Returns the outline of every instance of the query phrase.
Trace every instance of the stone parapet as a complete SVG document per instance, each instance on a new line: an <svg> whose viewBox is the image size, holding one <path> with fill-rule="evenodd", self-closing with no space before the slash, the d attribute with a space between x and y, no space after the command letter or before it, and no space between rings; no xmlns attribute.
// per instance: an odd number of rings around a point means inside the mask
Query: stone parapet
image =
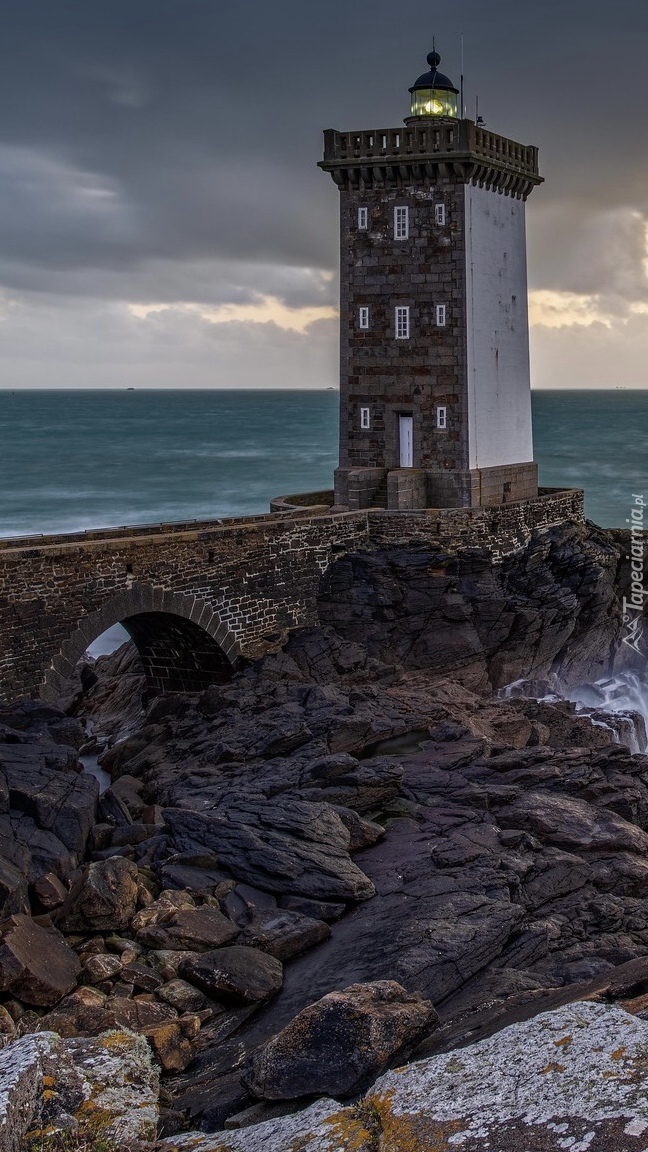
<svg viewBox="0 0 648 1152"><path fill-rule="evenodd" d="M534 146L524 145L478 126L471 119L413 123L405 127L345 132L329 129L324 134L324 158L318 166L329 173L340 189L359 187L425 185L449 178L499 190L514 197L526 199L533 187L543 181L538 170L538 149Z"/></svg>

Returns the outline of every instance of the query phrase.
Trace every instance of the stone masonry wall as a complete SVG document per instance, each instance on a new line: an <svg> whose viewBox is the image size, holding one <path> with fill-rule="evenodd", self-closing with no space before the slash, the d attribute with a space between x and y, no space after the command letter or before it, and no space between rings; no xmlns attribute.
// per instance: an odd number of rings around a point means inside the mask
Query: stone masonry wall
<svg viewBox="0 0 648 1152"><path fill-rule="evenodd" d="M534 528L583 518L582 492L547 490L537 499L490 508L452 509L393 513L376 509L338 514L271 515L221 524L186 525L100 531L66 536L0 541L0 700L9 701L30 693L54 700L83 652L109 626L136 617L139 630L154 653L155 619L161 614L193 623L213 639L231 663L240 655L253 656L281 643L287 628L316 624L316 597L321 576L335 557L368 544L388 544L415 538L447 546L490 547L496 560L526 545ZM166 643L182 645L183 638L177 635Z"/></svg>
<svg viewBox="0 0 648 1152"><path fill-rule="evenodd" d="M341 330L340 466L399 468L398 414L414 415L414 467L459 470L468 468L468 420L466 392L465 210L463 182L444 181L436 186L348 190L341 193ZM409 237L405 240L394 240L394 207L409 207ZM410 307L410 339L395 339L395 306ZM436 429L436 405L447 407L447 429ZM436 325L436 304L447 306L447 323L443 328ZM358 207L368 208L368 230L358 230ZM369 329L359 329L358 309L369 307ZM360 428L360 407L370 407L371 428ZM444 204L447 222L440 226L434 221L436 204Z"/></svg>

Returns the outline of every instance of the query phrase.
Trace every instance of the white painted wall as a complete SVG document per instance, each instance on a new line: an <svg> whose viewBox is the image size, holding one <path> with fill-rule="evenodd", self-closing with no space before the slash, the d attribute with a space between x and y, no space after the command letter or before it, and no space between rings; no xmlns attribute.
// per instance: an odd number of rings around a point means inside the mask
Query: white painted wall
<svg viewBox="0 0 648 1152"><path fill-rule="evenodd" d="M531 417L525 218L524 202L490 190L466 185L467 364L468 379L469 467L480 468L531 461L533 457Z"/></svg>

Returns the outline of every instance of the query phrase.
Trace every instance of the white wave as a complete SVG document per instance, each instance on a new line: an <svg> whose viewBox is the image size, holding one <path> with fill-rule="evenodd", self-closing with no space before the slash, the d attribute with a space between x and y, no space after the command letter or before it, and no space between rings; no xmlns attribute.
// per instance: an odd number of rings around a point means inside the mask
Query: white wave
<svg viewBox="0 0 648 1152"><path fill-rule="evenodd" d="M525 697L548 703L567 700L573 703L577 714L588 716L593 724L610 730L616 743L625 743L633 753L648 753L648 677L636 672L624 671L594 682L571 687L565 686L555 674L538 681L520 679L504 687L499 694L504 698Z"/></svg>

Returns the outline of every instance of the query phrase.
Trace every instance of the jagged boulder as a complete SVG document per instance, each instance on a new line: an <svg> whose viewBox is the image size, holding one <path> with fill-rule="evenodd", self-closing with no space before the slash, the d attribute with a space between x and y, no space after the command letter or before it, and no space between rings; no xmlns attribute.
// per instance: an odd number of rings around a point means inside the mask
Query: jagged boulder
<svg viewBox="0 0 648 1152"><path fill-rule="evenodd" d="M255 1096L270 1100L292 1099L315 1094L350 1096L365 1088L395 1059L404 1058L423 1037L438 1025L438 1017L431 1003L417 994L411 994L394 981L377 981L372 983L352 985L342 991L330 993L298 1014L285 1028L254 1053L243 1074L243 1082Z"/></svg>
<svg viewBox="0 0 648 1152"><path fill-rule="evenodd" d="M18 914L0 923L0 991L7 992L30 1005L41 1006L53 1006L75 986L81 965L76 953L70 949L57 929L44 927L34 922L29 916Z"/></svg>
<svg viewBox="0 0 648 1152"><path fill-rule="evenodd" d="M127 929L136 913L138 890L138 869L134 863L122 857L115 857L102 861L91 863L74 883L65 902L56 915L56 923L62 930L76 932L109 930L116 931Z"/></svg>
<svg viewBox="0 0 648 1152"><path fill-rule="evenodd" d="M77 756L70 748L53 745L41 747L29 744L24 746L6 745L0 747L0 771L6 779L11 807L31 816L39 828L55 833L65 846L80 858L84 851L87 838L94 821L99 785L93 776L77 773Z"/></svg>
<svg viewBox="0 0 648 1152"><path fill-rule="evenodd" d="M27 880L21 870L7 860L0 856L0 915L5 917L14 913L29 912L28 887Z"/></svg>

